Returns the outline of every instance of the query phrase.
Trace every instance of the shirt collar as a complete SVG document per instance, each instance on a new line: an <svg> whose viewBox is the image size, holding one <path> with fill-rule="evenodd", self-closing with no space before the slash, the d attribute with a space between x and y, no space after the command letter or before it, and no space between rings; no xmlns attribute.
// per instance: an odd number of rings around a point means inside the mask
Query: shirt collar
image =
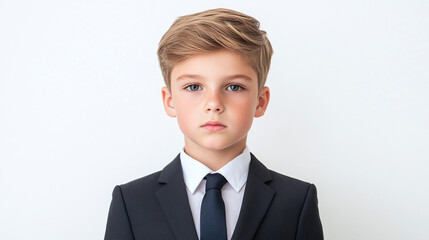
<svg viewBox="0 0 429 240"><path fill-rule="evenodd" d="M247 180L248 173L250 161L251 159L250 152L247 145L243 152L217 171L213 171L209 168L197 160L194 159L188 155L182 150L180 154L180 158L183 172L184 181L187 187L191 193L194 193L197 188L205 176L210 173L219 173L223 175L236 192L239 192L242 187L243 187Z"/></svg>

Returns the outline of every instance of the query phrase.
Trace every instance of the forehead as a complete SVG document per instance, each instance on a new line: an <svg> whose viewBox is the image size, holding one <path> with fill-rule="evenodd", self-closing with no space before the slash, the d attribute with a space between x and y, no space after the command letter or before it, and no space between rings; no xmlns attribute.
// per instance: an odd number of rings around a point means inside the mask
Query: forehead
<svg viewBox="0 0 429 240"><path fill-rule="evenodd" d="M248 63L244 57L234 52L227 50L221 50L194 55L176 64L173 68L171 74L171 80L174 81L182 80L185 78L203 79L212 78L222 79L235 77L239 77L245 80L257 81L257 75L255 71Z"/></svg>

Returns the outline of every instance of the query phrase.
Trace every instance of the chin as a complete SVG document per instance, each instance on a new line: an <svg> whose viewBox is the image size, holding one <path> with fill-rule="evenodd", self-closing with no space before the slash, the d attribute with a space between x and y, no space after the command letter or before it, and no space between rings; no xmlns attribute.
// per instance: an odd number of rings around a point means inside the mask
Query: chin
<svg viewBox="0 0 429 240"><path fill-rule="evenodd" d="M209 140L211 141L205 141L200 143L200 147L201 146L206 149L215 150L219 151L224 149L227 148L228 148L228 144L227 144L223 141L217 141L214 139Z"/></svg>
<svg viewBox="0 0 429 240"><path fill-rule="evenodd" d="M206 144L208 145L203 145L204 148L217 151L221 151L228 148L229 147L222 144Z"/></svg>
<svg viewBox="0 0 429 240"><path fill-rule="evenodd" d="M219 151L222 151L231 148L235 146L239 143L239 141L237 142L231 143L233 142L219 141L208 141L201 145L202 146L207 149Z"/></svg>

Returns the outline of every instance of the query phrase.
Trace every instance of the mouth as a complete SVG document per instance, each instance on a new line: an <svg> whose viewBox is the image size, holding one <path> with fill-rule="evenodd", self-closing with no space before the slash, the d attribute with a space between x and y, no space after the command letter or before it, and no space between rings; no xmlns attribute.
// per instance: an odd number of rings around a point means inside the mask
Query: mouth
<svg viewBox="0 0 429 240"><path fill-rule="evenodd" d="M220 131L226 128L227 127L220 122L216 121L209 121L207 122L203 125L201 127L209 131L213 132Z"/></svg>

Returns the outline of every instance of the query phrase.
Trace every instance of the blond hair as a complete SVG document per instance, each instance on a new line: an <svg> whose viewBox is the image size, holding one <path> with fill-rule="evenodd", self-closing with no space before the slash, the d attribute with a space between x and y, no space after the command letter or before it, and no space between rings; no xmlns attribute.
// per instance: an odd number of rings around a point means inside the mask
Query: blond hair
<svg viewBox="0 0 429 240"><path fill-rule="evenodd" d="M260 23L254 18L239 12L233 10L220 8L205 11L180 17L176 20L160 40L158 51L159 62L166 86L170 89L171 83L171 72L175 65L191 56L202 53L223 49L231 50L245 57L248 63L257 73L259 91L265 84L270 65L271 58L273 50L264 30L259 29Z"/></svg>

